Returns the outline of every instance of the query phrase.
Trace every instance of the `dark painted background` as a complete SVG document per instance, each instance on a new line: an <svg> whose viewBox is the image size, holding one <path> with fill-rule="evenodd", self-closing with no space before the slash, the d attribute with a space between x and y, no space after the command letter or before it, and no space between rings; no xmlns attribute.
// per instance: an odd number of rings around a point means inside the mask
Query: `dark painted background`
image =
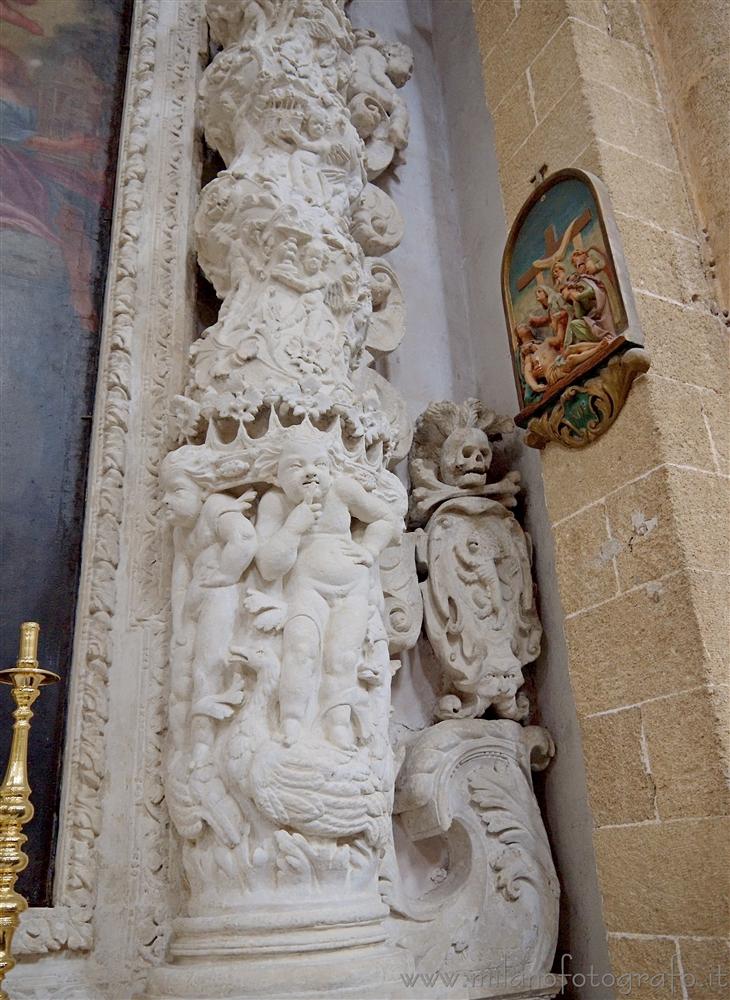
<svg viewBox="0 0 730 1000"><path fill-rule="evenodd" d="M78 585L88 452L111 219L132 0L10 0L0 6L0 663L9 667L17 654L18 625L23 619L41 622L40 664L61 674L63 683L42 689L31 731L30 774L36 817L27 825L29 865L17 885L32 905L50 905L69 674ZM0 769L4 770L9 745L12 703L8 688L0 687Z"/></svg>

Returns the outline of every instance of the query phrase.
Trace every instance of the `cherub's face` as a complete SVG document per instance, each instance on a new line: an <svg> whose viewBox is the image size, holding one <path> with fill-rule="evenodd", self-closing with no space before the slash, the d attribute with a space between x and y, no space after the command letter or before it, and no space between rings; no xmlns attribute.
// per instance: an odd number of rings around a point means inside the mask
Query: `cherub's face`
<svg viewBox="0 0 730 1000"><path fill-rule="evenodd" d="M175 472L163 478L164 493L163 502L167 517L174 523L185 524L196 520L201 510L203 497L200 488L187 476L180 472Z"/></svg>
<svg viewBox="0 0 730 1000"><path fill-rule="evenodd" d="M325 134L326 124L325 118L317 115L311 115L307 121L307 131L311 139L319 139Z"/></svg>
<svg viewBox="0 0 730 1000"><path fill-rule="evenodd" d="M294 503L319 500L328 492L331 482L330 460L325 448L317 442L296 441L286 446L279 461L278 470L278 482L287 497Z"/></svg>
<svg viewBox="0 0 730 1000"><path fill-rule="evenodd" d="M482 431L474 427L460 429L449 435L442 447L440 465L442 482L463 488L481 487L486 484L487 473L491 463L492 451L488 436Z"/></svg>
<svg viewBox="0 0 730 1000"><path fill-rule="evenodd" d="M411 75L413 68L413 58L410 50L404 45L396 44L390 46L388 53L388 75L393 83L397 88L401 87L407 82Z"/></svg>
<svg viewBox="0 0 730 1000"><path fill-rule="evenodd" d="M312 276L318 273L326 262L327 258L327 252L324 244L319 241L312 241L306 247L302 255L302 267L306 274Z"/></svg>

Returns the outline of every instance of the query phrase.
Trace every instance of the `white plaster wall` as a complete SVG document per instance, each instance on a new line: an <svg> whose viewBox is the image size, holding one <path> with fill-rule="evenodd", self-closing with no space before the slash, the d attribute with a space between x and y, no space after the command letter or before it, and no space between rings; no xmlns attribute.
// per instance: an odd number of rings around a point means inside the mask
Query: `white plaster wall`
<svg viewBox="0 0 730 1000"><path fill-rule="evenodd" d="M517 403L501 305L500 267L506 232L491 121L484 102L480 59L469 0L354 0L348 10L355 26L372 27L384 36L406 42L415 54L415 73L403 92L410 109L411 131L406 163L380 183L397 201L406 221L406 235L400 247L389 256L404 289L408 313L407 337L382 370L406 398L415 418L431 400L478 396L503 413L516 413ZM516 444L508 458L523 473L525 522L535 544L535 564L545 636L542 655L533 669L540 720L554 735L559 753L542 778L545 816L563 891L559 951L570 956L567 972L595 973L597 979L610 970L592 843L592 830L579 729L569 679L562 610L557 592L552 535L544 500L539 453ZM428 650L420 647L404 664L394 684L394 716L401 725L423 726L434 701L434 673ZM612 991L587 986L570 994L593 1000L609 1000ZM418 883L419 856L412 852L404 874L414 886Z"/></svg>

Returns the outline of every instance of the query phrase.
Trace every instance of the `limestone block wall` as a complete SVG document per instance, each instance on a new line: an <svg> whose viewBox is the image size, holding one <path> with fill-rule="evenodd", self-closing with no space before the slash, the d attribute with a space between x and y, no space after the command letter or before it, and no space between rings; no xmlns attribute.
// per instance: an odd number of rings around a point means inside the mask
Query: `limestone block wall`
<svg viewBox="0 0 730 1000"><path fill-rule="evenodd" d="M600 886L614 974L664 974L668 997L671 972L681 975L684 1000L722 995L715 969L727 960L728 916L728 687L729 451L727 330L714 305L714 292L700 252L704 239L690 206L686 177L670 132L666 101L639 6L630 0L474 0L486 98L494 121L501 185L509 225L538 175L572 164L599 174L609 187L653 367L637 381L612 431L581 452L550 445L541 455L545 492L557 550L557 572L569 649L571 680L582 729Z"/></svg>
<svg viewBox="0 0 730 1000"><path fill-rule="evenodd" d="M670 122L680 158L686 168L690 188L706 243L704 258L716 284L716 295L726 318L730 302L730 115L727 110L730 99L730 60L727 53L727 40L730 35L730 5L716 0L643 0L642 11L658 64L659 79L668 104Z"/></svg>

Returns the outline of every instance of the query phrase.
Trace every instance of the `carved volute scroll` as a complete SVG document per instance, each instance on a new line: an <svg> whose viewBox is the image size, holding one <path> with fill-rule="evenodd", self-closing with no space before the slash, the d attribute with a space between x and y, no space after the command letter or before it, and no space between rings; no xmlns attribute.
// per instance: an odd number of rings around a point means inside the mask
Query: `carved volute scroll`
<svg viewBox="0 0 730 1000"><path fill-rule="evenodd" d="M555 977L548 976L557 941L559 888L548 841L533 791L531 771L546 768L555 750L548 732L536 726L523 727L509 720L461 720L445 721L426 730L411 741L398 781L395 808L408 835L416 842L443 836L449 867L432 874L433 889L419 900L397 900L390 934L412 953L420 973L455 972L486 977L473 985L491 988L483 995L500 996L531 986L530 996L552 996L556 990Z"/></svg>
<svg viewBox="0 0 730 1000"><path fill-rule="evenodd" d="M407 142L407 115L397 90L410 76L410 53L352 29L338 0L208 0L211 38L222 46L203 76L201 110L206 139L222 156L226 168L203 190L196 225L200 265L222 300L219 318L192 347L189 381L175 408L182 444L163 463L161 485L174 536L170 725L165 794L181 852L188 894L170 946L173 964L153 975L152 996L226 996L228 968L210 966L217 955L247 958L248 995L263 996L270 987L250 959L381 946L386 909L378 889L379 870L391 835L394 765L388 738L391 662L404 623L385 599L379 564L382 555L391 579L391 606L403 584L393 577L394 559L382 554L399 546L408 502L403 486L387 466L406 455L410 438L403 402L370 366L372 354L393 350L404 333L402 297L393 270L378 258L400 239L401 220L389 196L370 183ZM310 986L327 990L327 962L313 961ZM349 963L348 975L363 977L358 961L374 970L367 956ZM383 945L379 975L385 975L390 953Z"/></svg>

